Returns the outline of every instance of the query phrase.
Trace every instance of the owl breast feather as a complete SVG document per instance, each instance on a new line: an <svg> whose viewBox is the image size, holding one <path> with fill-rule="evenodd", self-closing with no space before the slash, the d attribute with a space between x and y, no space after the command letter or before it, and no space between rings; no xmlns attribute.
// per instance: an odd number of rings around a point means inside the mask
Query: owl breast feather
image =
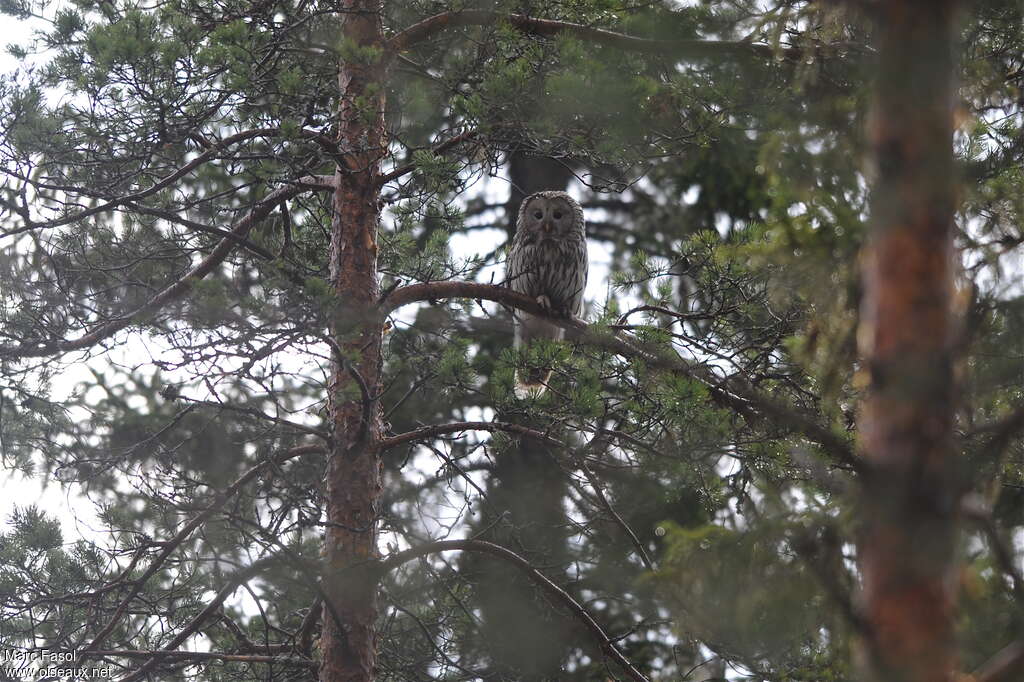
<svg viewBox="0 0 1024 682"><path fill-rule="evenodd" d="M582 297L587 277L587 257L585 240L582 234L578 237L559 240L545 240L531 243L515 242L509 257L508 279L510 288L531 297L547 296L554 308L562 312L579 315L582 307Z"/></svg>

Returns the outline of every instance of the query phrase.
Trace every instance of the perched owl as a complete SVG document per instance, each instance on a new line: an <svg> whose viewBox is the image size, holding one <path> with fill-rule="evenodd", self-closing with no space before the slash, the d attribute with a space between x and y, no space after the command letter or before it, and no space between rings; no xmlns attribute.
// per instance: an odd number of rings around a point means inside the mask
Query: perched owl
<svg viewBox="0 0 1024 682"><path fill-rule="evenodd" d="M526 197L520 205L516 231L508 254L506 280L510 288L533 298L544 308L557 315L577 316L581 313L584 288L587 280L588 262L583 211L580 205L566 193L558 191L542 191ZM527 347L535 339L561 340L565 334L562 328L540 317L517 311L514 315L515 335L514 344L516 348ZM550 369L536 369L516 377L516 394L520 397L541 394L551 373Z"/></svg>

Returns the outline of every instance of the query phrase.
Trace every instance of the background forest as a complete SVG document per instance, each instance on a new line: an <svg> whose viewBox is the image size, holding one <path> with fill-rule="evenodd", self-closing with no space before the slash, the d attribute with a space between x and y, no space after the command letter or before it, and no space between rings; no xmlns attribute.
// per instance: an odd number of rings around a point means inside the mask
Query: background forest
<svg viewBox="0 0 1024 682"><path fill-rule="evenodd" d="M0 83L0 462L90 504L99 527L65 538L57 510L21 506L0 531L0 657L59 649L122 680L950 680L968 670L981 682L1024 676L1021 539L1024 522L1024 312L1018 255L1024 206L1024 2L735 0L720 2L369 0L74 0L58 3L3 0L9 52L19 64ZM502 286L506 249L522 198L538 190L567 190L584 206L592 265L583 319L560 319L569 340L517 353L512 347L512 308L542 314L537 303ZM511 390L516 367L553 366L550 389L521 401Z"/></svg>

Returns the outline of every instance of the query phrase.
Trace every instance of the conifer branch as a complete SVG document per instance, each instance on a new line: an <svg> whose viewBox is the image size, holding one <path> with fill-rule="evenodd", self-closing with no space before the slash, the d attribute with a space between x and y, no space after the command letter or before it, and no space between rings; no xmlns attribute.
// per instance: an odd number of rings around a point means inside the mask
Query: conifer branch
<svg viewBox="0 0 1024 682"><path fill-rule="evenodd" d="M216 269L238 245L238 238L244 238L255 226L259 224L282 202L312 188L320 190L330 188L319 176L306 176L298 181L273 191L235 224L231 230L231 237L224 237L209 254L187 273L161 291L134 311L123 316L104 322L92 330L75 339L34 339L15 345L0 345L0 357L12 359L55 355L91 347L109 338L131 324L140 321L191 291L194 285Z"/></svg>
<svg viewBox="0 0 1024 682"><path fill-rule="evenodd" d="M595 327L581 320L553 316L530 297L501 286L461 281L446 281L416 284L400 287L389 294L380 304L380 311L384 316L399 307L416 302L431 302L451 298L468 298L495 302L546 318L567 330L569 336L585 344L605 349L625 357L641 359L650 366L681 374L704 385L715 403L738 413L748 421L768 420L779 424L819 444L835 459L844 466L860 473L864 473L864 465L855 455L849 441L819 422L816 416L804 412L792 405L768 396L746 382L736 378L720 379L705 368L661 347L655 347L628 333Z"/></svg>
<svg viewBox="0 0 1024 682"><path fill-rule="evenodd" d="M282 128L262 128L237 133L208 146L206 150L195 158L143 190L117 197L112 197L83 186L57 185L35 181L30 178L7 171L8 175L39 189L60 192L104 200L98 205L58 219L37 222L25 217L25 224L20 227L0 232L0 238L42 229L50 229L75 223L93 216L136 203L171 186L204 164L217 158L228 148L236 144L260 137L280 136L284 134ZM350 165L339 153L336 143L324 134L308 129L299 129L298 134L316 142L343 166Z"/></svg>
<svg viewBox="0 0 1024 682"><path fill-rule="evenodd" d="M440 13L425 19L393 35L387 42L386 49L389 54L397 54L450 28L473 26L485 26L504 23L523 33L545 37L569 35L597 44L645 54L663 55L683 60L736 57L782 58L793 62L807 56L808 49L803 47L786 47L742 41L704 40L669 40L651 39L564 21L538 18L517 14L509 14L488 10L467 10ZM851 43L838 43L813 47L816 52L868 51L865 46Z"/></svg>

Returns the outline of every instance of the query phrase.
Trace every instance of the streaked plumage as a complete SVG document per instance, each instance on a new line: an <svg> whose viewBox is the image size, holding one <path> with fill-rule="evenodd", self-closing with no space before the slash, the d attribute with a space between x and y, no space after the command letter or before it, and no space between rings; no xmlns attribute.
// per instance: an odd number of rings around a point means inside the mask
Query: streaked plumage
<svg viewBox="0 0 1024 682"><path fill-rule="evenodd" d="M557 315L580 316L588 268L584 217L581 206L565 192L546 191L529 195L520 206L517 227L507 259L507 283L510 288L533 298ZM565 330L539 317L516 310L514 316L516 348L528 347L534 339L562 340ZM537 369L516 377L516 393L521 397L542 392L551 373L551 369Z"/></svg>

